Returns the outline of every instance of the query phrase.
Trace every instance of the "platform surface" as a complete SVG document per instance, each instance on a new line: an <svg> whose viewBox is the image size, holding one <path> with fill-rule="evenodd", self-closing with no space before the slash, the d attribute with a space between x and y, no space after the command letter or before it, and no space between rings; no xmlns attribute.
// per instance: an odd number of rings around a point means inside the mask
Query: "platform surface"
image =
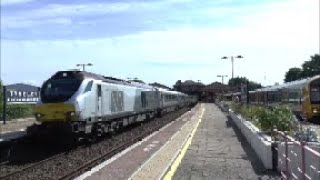
<svg viewBox="0 0 320 180"><path fill-rule="evenodd" d="M18 119L7 121L5 125L1 120L0 125L0 142L15 139L22 137L26 135L26 128L32 125L36 122L34 118L21 118L23 119Z"/></svg>
<svg viewBox="0 0 320 180"><path fill-rule="evenodd" d="M209 180L232 179L243 179L247 180L252 179L280 179L279 175L273 172L267 172L251 147L232 122L216 105L212 104L200 103L192 110L160 130L149 137L125 150L109 160L106 161L87 172L77 178L77 180L88 179L86 180L105 179L127 179L136 180L157 179L192 180L205 179Z"/></svg>
<svg viewBox="0 0 320 180"><path fill-rule="evenodd" d="M141 170L145 170L146 169L141 167L149 167L147 164L151 162L152 157L158 157L154 155L160 155L159 151L171 141L173 136L180 135L181 129L191 128L193 127L191 122L195 122L196 118L198 114L199 105L190 111L186 113L176 120L139 142L133 145L129 148L116 155L112 158L93 168L89 171L76 178L78 180L87 179L85 180L106 179L118 180L131 179L147 179L144 177L133 176L140 174ZM153 171L148 171L148 173L142 173L149 177L156 177L163 173L164 169L159 168L160 164L165 167L169 165L170 163L166 161L160 161L154 165L158 168L152 168ZM166 154L174 158L174 152L166 152ZM187 139L186 135L183 139ZM188 134L188 131L183 131ZM181 147L175 147L179 149Z"/></svg>
<svg viewBox="0 0 320 180"><path fill-rule="evenodd" d="M243 179L247 180L252 179L280 179L278 174L271 172L266 172L257 156L255 154L253 150L240 133L240 132L233 123L215 104L203 104L205 111L203 115L202 120L183 159L174 174L173 179L176 180L191 180L206 179L210 180L229 179Z"/></svg>

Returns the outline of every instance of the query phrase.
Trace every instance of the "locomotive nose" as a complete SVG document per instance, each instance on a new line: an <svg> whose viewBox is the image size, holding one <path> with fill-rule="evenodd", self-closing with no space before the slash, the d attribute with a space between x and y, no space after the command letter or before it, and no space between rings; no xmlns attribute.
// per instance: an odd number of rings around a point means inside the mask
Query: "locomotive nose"
<svg viewBox="0 0 320 180"><path fill-rule="evenodd" d="M37 121L40 122L60 121L69 121L76 120L77 118L77 114L75 110L75 106L73 104L59 103L49 103L47 104L37 105L34 109L34 114Z"/></svg>

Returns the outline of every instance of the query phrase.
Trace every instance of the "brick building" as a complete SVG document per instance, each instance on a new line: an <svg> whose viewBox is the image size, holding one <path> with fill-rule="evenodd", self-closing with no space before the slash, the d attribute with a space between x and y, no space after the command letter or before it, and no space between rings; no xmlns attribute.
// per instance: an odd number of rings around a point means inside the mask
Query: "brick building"
<svg viewBox="0 0 320 180"><path fill-rule="evenodd" d="M187 80L183 82L180 80L178 80L174 86L174 90L182 92L190 95L194 95L198 96L198 99L202 101L209 102L215 102L213 101L217 98L218 94L225 93L229 91L229 86L218 82L214 82L208 85L206 85L200 82L196 82L191 80Z"/></svg>

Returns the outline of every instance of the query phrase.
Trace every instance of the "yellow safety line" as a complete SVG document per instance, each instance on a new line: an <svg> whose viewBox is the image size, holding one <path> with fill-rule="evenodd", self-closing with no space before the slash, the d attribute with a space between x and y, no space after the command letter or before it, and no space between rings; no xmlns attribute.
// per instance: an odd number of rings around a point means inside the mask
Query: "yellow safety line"
<svg viewBox="0 0 320 180"><path fill-rule="evenodd" d="M176 158L170 167L170 169L165 175L163 179L164 180L171 180L176 171L180 164L187 151L187 150L191 143L194 135L201 121L201 119L204 113L204 108L203 110L199 119L199 120L193 129L187 141L181 150L180 153Z"/></svg>

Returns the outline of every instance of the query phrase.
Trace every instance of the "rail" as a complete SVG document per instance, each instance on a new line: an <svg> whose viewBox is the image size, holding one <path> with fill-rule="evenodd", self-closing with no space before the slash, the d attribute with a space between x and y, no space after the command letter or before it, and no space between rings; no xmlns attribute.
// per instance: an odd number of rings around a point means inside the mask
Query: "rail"
<svg viewBox="0 0 320 180"><path fill-rule="evenodd" d="M11 177L16 175L25 171L31 170L31 169L42 165L47 162L51 161L55 159L57 159L65 155L66 154L70 153L79 149L85 146L86 145L81 145L74 149L69 150L64 152L59 153L50 157L37 162L27 166L20 169L4 175L5 176L0 176L0 179L7 179ZM6 162L2 162L0 167L9 163L11 162L9 161L4 161Z"/></svg>
<svg viewBox="0 0 320 180"><path fill-rule="evenodd" d="M60 180L68 179L72 179L84 172L97 165L103 161L111 157L116 153L120 151L141 140L150 134L158 130L164 126L158 125L160 126L155 126L155 127L139 135L134 138L122 143L123 144L121 144L102 155L82 165L63 175L58 178ZM194 110L193 112L191 111L192 112L188 115L187 115L190 119L194 114ZM186 115L185 113L182 117Z"/></svg>

